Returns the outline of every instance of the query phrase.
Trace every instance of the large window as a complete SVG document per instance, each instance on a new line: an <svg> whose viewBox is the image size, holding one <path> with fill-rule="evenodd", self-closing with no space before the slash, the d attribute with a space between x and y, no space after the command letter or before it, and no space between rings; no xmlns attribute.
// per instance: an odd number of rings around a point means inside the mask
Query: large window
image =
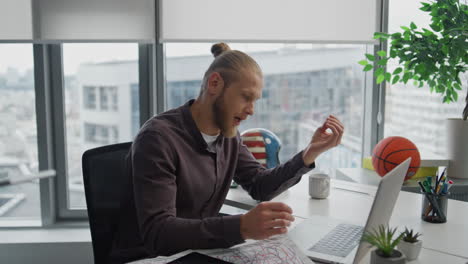
<svg viewBox="0 0 468 264"><path fill-rule="evenodd" d="M341 146L323 155L316 161L320 169L360 166L361 153L364 79L364 74L357 63L366 50L366 45L256 44L231 44L231 48L242 50L252 56L261 66L264 76L264 85L262 97L255 105L255 114L239 127L240 131L256 127L266 128L274 132L283 141L279 159L284 162L307 145L316 129L320 126L329 114L337 115L344 123L346 130ZM201 80L205 71L214 58L209 52L211 44L198 43L188 44L166 44L166 71L168 108L177 107L192 98L196 98L200 92Z"/></svg>
<svg viewBox="0 0 468 264"><path fill-rule="evenodd" d="M63 44L63 53L65 84L66 139L68 177L68 208L82 208L86 206L82 180L81 155L88 149L105 145L131 141L139 127L138 72L138 44L133 44L100 43L96 44Z"/></svg>
<svg viewBox="0 0 468 264"><path fill-rule="evenodd" d="M392 85L387 83L385 107L385 127L384 136L402 136L407 138L414 142L418 148L423 158L446 158L446 118L461 118L464 105L464 100L467 90L466 82L467 76L463 76L463 90L459 92L459 99L457 103L446 104L442 103L442 95L435 93L431 93L429 87L423 87L419 88L410 81L406 85L399 83ZM389 26L390 32L401 31L400 26L409 25L412 20L419 26L429 28L428 24L430 19L428 13L419 11L420 1L413 0L409 1L403 0L390 1L389 14ZM396 65L389 65L388 71L392 72L396 67ZM407 12L402 14L401 11Z"/></svg>
<svg viewBox="0 0 468 264"><path fill-rule="evenodd" d="M1 60L0 67L0 178L7 178L14 179L38 171L38 153L36 119L33 61L33 50L31 44L0 44L0 56ZM37 180L17 185L0 187L0 220L16 219L39 219L40 213L39 185Z"/></svg>

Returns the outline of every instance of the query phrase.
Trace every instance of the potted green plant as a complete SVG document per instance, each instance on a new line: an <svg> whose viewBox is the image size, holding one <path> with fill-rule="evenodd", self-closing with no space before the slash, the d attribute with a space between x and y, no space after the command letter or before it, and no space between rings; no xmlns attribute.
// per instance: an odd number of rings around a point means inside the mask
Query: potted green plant
<svg viewBox="0 0 468 264"><path fill-rule="evenodd" d="M403 235L402 239L398 245L399 246L397 246L400 251L404 253L408 261L411 261L417 259L421 250L422 246L422 241L418 239L421 235L421 234L405 227L405 231L401 233Z"/></svg>
<svg viewBox="0 0 468 264"><path fill-rule="evenodd" d="M362 238L362 240L377 248L371 252L371 264L402 264L406 263L406 258L404 254L395 248L399 243L403 236L403 234L396 236L395 235L397 229L384 226L385 225L380 225L377 229L373 229L373 230L369 232L365 232Z"/></svg>
<svg viewBox="0 0 468 264"><path fill-rule="evenodd" d="M421 2L422 6L420 10L424 12L428 12L431 18L430 28L419 28L413 21L407 26L400 26L403 31L392 33L376 32L373 37L382 41L388 41L389 47L388 53L384 50L377 51L377 56L365 53L366 59L359 61L365 72L373 69L377 83L388 82L393 84L400 83L408 84L411 80L416 87L428 86L431 92L439 93L443 96L442 101L447 104L458 100L458 92L462 90L462 79L460 78L467 69L468 57L468 7L459 0L438 0L430 2ZM462 178L468 178L468 128L468 92L465 98L466 103L461 118L449 119L447 125L448 130L447 137L447 149L450 162L447 175L451 177ZM387 71L387 65L390 61L396 62L397 66L392 72Z"/></svg>

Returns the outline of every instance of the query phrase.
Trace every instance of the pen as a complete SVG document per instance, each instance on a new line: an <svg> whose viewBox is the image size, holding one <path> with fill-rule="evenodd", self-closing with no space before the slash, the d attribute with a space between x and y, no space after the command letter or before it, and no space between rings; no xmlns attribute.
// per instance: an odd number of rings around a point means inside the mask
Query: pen
<svg viewBox="0 0 468 264"><path fill-rule="evenodd" d="M442 173L440 177L439 182L446 179L443 177L445 176L446 168L445 168Z"/></svg>
<svg viewBox="0 0 468 264"><path fill-rule="evenodd" d="M418 181L418 185L419 184L422 191L422 192L426 193L426 191L422 183L420 182L422 181Z"/></svg>
<svg viewBox="0 0 468 264"><path fill-rule="evenodd" d="M442 189L441 194L444 195L448 193L448 184L445 182L444 181Z"/></svg>
<svg viewBox="0 0 468 264"><path fill-rule="evenodd" d="M442 177L443 177L445 173L445 168L444 171L440 174L436 175L436 182L435 186L436 192L436 194L439 188L439 185L442 181Z"/></svg>
<svg viewBox="0 0 468 264"><path fill-rule="evenodd" d="M451 179L450 181L449 179L447 189L447 194L448 192L448 191L453 184L454 183Z"/></svg>
<svg viewBox="0 0 468 264"><path fill-rule="evenodd" d="M436 194L440 193L442 188L442 191L445 183L446 183L444 179L443 182L441 179L438 184L436 186Z"/></svg>
<svg viewBox="0 0 468 264"><path fill-rule="evenodd" d="M432 176L428 176L427 175L426 180L430 188L432 185Z"/></svg>
<svg viewBox="0 0 468 264"><path fill-rule="evenodd" d="M439 185L442 181L443 183L446 179L445 172L446 172L446 168L445 168L441 175L439 181Z"/></svg>
<svg viewBox="0 0 468 264"><path fill-rule="evenodd" d="M429 181L424 181L423 184L424 188L425 186L426 193L433 193L433 191L429 183L427 182Z"/></svg>

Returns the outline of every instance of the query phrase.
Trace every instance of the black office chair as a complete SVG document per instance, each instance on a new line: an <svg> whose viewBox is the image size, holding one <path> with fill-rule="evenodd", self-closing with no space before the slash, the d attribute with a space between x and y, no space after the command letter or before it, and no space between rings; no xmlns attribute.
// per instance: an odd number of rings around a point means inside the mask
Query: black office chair
<svg viewBox="0 0 468 264"><path fill-rule="evenodd" d="M95 264L108 262L113 240L118 226L121 197L123 193L125 181L128 176L126 169L126 158L131 146L131 142L123 143L105 146L87 150L82 157L82 164L84 184L88 215L91 233L94 257Z"/></svg>

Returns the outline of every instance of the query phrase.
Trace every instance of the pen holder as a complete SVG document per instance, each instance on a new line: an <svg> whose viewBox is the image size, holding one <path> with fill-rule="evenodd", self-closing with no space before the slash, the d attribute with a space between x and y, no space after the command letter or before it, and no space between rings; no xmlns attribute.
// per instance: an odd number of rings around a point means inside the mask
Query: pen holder
<svg viewBox="0 0 468 264"><path fill-rule="evenodd" d="M436 194L424 193L423 196L421 217L424 221L432 223L445 223L447 220L447 212L448 198L448 194L440 195L442 194Z"/></svg>

